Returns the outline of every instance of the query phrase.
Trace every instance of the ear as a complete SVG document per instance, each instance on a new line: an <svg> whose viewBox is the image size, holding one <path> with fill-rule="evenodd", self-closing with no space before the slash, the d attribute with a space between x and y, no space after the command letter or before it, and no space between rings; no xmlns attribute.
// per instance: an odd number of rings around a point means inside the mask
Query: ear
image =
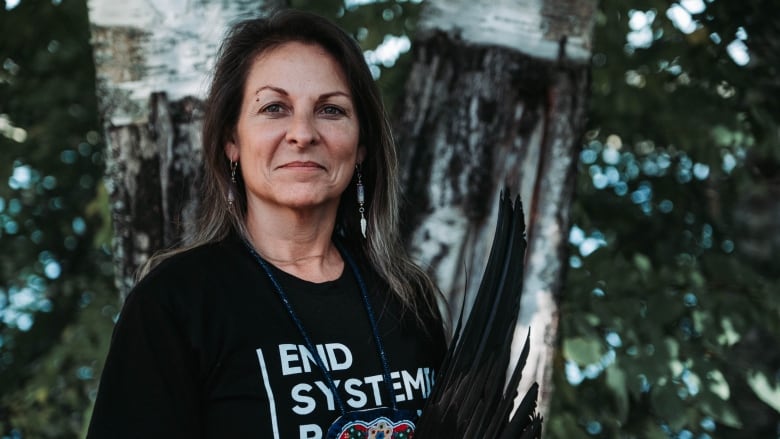
<svg viewBox="0 0 780 439"><path fill-rule="evenodd" d="M358 146L357 155L357 163L360 164L363 162L367 153L365 146L361 145Z"/></svg>
<svg viewBox="0 0 780 439"><path fill-rule="evenodd" d="M224 147L224 151L226 156L231 162L235 162L239 160L240 150L237 144L231 139L231 140L226 143Z"/></svg>

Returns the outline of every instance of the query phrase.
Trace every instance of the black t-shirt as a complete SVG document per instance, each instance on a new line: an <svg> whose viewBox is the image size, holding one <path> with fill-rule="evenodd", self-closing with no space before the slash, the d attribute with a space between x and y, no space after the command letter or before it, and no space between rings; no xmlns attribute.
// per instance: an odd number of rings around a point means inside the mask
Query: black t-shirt
<svg viewBox="0 0 780 439"><path fill-rule="evenodd" d="M88 435L89 439L118 438L321 438L340 413L326 381L268 278L237 236L221 242L203 246L169 258L141 281L129 295L116 326L106 362ZM355 277L347 265L339 280L311 284L272 267L273 273L289 297L290 302L337 385L338 393L348 411L390 405L379 356ZM427 328L422 328L411 312L402 313L400 305L375 274L364 268L361 274L368 286L370 299L387 354L393 390L399 409L421 410L445 350L444 336L439 322L432 318Z"/></svg>

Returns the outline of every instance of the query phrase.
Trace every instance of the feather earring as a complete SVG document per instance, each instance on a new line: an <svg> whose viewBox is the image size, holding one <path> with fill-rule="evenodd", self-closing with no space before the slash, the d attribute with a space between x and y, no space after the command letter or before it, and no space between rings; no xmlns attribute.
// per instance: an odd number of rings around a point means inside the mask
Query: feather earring
<svg viewBox="0 0 780 439"><path fill-rule="evenodd" d="M362 175L361 168L360 164L356 164L357 182L356 186L357 190L357 196L358 210L360 214L360 224L362 235L365 240L366 236L367 226L367 221L365 217L365 210L364 206L365 202L365 191L364 186L362 180Z"/></svg>
<svg viewBox="0 0 780 439"><path fill-rule="evenodd" d="M231 179L231 184L228 190L227 197L229 208L232 208L235 200L236 175L237 165L238 167L238 161L232 161L231 159L230 163Z"/></svg>

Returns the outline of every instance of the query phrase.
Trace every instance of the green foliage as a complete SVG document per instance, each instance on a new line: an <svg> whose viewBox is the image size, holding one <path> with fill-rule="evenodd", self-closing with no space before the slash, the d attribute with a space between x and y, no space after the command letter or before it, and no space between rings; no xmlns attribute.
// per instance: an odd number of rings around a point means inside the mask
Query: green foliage
<svg viewBox="0 0 780 439"><path fill-rule="evenodd" d="M113 324L112 319L118 312L118 300L111 284L100 285L96 282L93 286L100 286L100 293L90 294L90 301L84 303L73 321L69 323L54 341L50 349L30 364L26 372L29 376L22 385L0 398L0 403L7 416L0 425L7 434L13 429L26 437L58 438L83 437L89 418L91 403L94 399L97 382L108 345Z"/></svg>
<svg viewBox="0 0 780 439"><path fill-rule="evenodd" d="M778 196L780 88L780 35L776 23L778 6L767 0L706 0L706 10L693 16L701 27L689 33L679 31L665 13L675 3L663 0L602 1L596 29L589 131L582 150L573 219L571 258L561 310L561 349L555 364L553 409L545 424L547 438L775 437L780 410L780 355L775 347L780 339L780 274L771 217ZM101 180L103 146L98 127L85 0L24 0L12 9L0 9L0 193L0 436L68 438L82 436L118 303L110 274L108 202ZM376 50L390 34L398 38L411 35L422 4L415 1L384 1L348 7L342 0L292 0L291 5L331 16L355 36L366 50ZM400 94L410 60L408 51L395 60L377 58L374 71L389 104ZM655 11L646 48L627 45L632 10ZM737 66L725 47L744 32L750 63Z"/></svg>
<svg viewBox="0 0 780 439"><path fill-rule="evenodd" d="M415 1L403 0L370 2L362 3L339 0L291 0L289 3L291 7L315 12L330 18L355 37L365 51L375 51L384 44L392 43L392 40L400 38L402 45L404 39L411 40L422 5L421 0ZM394 103L403 90L406 77L411 61L411 53L408 47L396 57L369 56L368 60L388 108L388 112L392 112Z"/></svg>
<svg viewBox="0 0 780 439"><path fill-rule="evenodd" d="M23 1L11 9L0 7L0 25L4 36L0 41L0 240L3 249L0 259L0 436L74 438L83 428L84 413L94 389L117 306L115 290L111 284L111 261L102 241L95 241L95 232L107 228L107 205L95 203L102 176L102 143L98 133L94 81L85 1L48 1Z"/></svg>
<svg viewBox="0 0 780 439"><path fill-rule="evenodd" d="M547 425L548 437L774 437L780 424L777 397L780 357L772 352L780 339L780 312L777 246L772 244L779 223L763 228L741 217L762 218L777 211L777 172L780 167L777 101L767 96L778 96L777 61L780 29L763 17L776 14L778 6L765 1L730 2L715 0L700 4L706 9L692 15L697 26L682 32L666 12L677 3L668 1L602 1L597 22L589 129L580 158L576 201L573 209L570 264L561 311L562 351L556 375L552 412ZM744 41L751 61L742 67L728 53L727 46L734 40ZM650 38L641 45L629 44L629 33L642 31L636 13L647 20ZM769 251L751 252L753 245Z"/></svg>

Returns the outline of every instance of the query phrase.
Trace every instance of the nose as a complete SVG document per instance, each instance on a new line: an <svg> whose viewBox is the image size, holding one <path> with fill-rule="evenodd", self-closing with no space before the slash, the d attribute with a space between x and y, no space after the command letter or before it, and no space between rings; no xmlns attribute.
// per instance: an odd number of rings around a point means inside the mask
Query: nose
<svg viewBox="0 0 780 439"><path fill-rule="evenodd" d="M300 147L304 147L318 143L319 135L316 128L314 119L311 115L303 113L305 114L296 114L291 118L291 122L286 134L286 140L290 143Z"/></svg>

